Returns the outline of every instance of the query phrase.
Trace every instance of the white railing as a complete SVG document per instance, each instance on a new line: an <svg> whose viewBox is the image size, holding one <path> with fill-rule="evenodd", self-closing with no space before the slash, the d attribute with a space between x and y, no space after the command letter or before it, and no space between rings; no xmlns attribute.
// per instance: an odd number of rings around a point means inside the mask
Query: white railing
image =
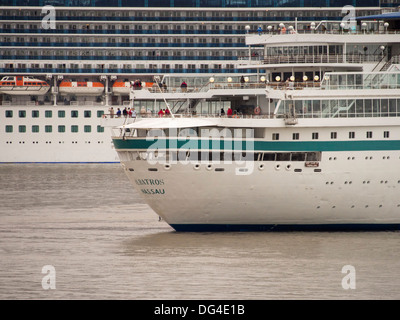
<svg viewBox="0 0 400 320"><path fill-rule="evenodd" d="M264 57L263 62L265 64L288 64L323 63L355 63L376 62L382 59L382 55L374 55L352 54L343 55L323 54L317 55L277 55Z"/></svg>

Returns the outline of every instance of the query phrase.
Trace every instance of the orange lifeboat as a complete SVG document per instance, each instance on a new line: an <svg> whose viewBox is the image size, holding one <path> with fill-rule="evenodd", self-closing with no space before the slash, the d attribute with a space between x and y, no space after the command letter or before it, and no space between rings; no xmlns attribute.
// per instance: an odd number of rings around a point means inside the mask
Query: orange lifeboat
<svg viewBox="0 0 400 320"><path fill-rule="evenodd" d="M88 96L92 95L95 96L100 95L102 94L104 90L104 86L101 82L83 81L76 81L64 80L60 83L59 88L59 92L64 95L68 94L75 95L84 95Z"/></svg>
<svg viewBox="0 0 400 320"><path fill-rule="evenodd" d="M116 81L113 85L113 93L116 95L129 95L130 89L132 87L134 88L132 89L150 88L152 87L154 83L152 82L141 82L141 86L140 88L134 85L135 81L129 82L131 81Z"/></svg>
<svg viewBox="0 0 400 320"><path fill-rule="evenodd" d="M43 95L47 93L50 88L49 84L45 81L34 78L30 76L4 76L0 81L0 93L3 93L11 95Z"/></svg>

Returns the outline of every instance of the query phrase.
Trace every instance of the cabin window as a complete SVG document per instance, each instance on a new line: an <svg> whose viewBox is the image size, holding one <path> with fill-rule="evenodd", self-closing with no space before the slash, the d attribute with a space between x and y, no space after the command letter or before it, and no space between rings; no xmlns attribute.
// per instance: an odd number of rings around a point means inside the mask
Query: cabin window
<svg viewBox="0 0 400 320"><path fill-rule="evenodd" d="M5 132L8 133L12 133L13 131L13 126L11 125L6 125L5 128Z"/></svg>
<svg viewBox="0 0 400 320"><path fill-rule="evenodd" d="M32 125L32 133L39 133L39 126L37 125Z"/></svg>
<svg viewBox="0 0 400 320"><path fill-rule="evenodd" d="M331 139L337 139L337 132L331 132Z"/></svg>
<svg viewBox="0 0 400 320"><path fill-rule="evenodd" d="M292 153L291 156L291 161L305 161L306 154L304 152L300 152L298 153Z"/></svg>
<svg viewBox="0 0 400 320"><path fill-rule="evenodd" d="M264 153L263 160L264 161L275 161L276 155L275 153Z"/></svg>
<svg viewBox="0 0 400 320"><path fill-rule="evenodd" d="M299 140L299 133L293 133L293 135L292 139L295 140Z"/></svg>
<svg viewBox="0 0 400 320"><path fill-rule="evenodd" d="M91 111L89 110L85 110L84 113L84 117L86 118L90 118L91 116Z"/></svg>
<svg viewBox="0 0 400 320"><path fill-rule="evenodd" d="M65 118L65 111L63 110L59 110L58 113L58 117L61 118Z"/></svg>
<svg viewBox="0 0 400 320"><path fill-rule="evenodd" d="M99 133L103 133L104 131L104 127L103 127L100 125L98 125L97 128L97 132Z"/></svg>
<svg viewBox="0 0 400 320"><path fill-rule="evenodd" d="M58 128L58 132L61 133L65 133L65 125L59 125Z"/></svg>
<svg viewBox="0 0 400 320"><path fill-rule="evenodd" d="M5 113L5 117L8 118L12 118L13 116L13 111L11 110L6 110Z"/></svg>
<svg viewBox="0 0 400 320"><path fill-rule="evenodd" d="M313 132L312 135L312 139L315 140L319 139L319 133L317 132Z"/></svg>
<svg viewBox="0 0 400 320"><path fill-rule="evenodd" d="M78 131L78 126L76 125L71 125L71 132L73 133L77 133Z"/></svg>
<svg viewBox="0 0 400 320"><path fill-rule="evenodd" d="M373 134L372 131L367 131L366 134L366 138L372 138Z"/></svg>
<svg viewBox="0 0 400 320"><path fill-rule="evenodd" d="M46 110L45 113L45 117L48 118L52 118L52 110Z"/></svg>
<svg viewBox="0 0 400 320"><path fill-rule="evenodd" d="M273 133L272 136L272 140L279 140L279 133Z"/></svg>
<svg viewBox="0 0 400 320"><path fill-rule="evenodd" d="M26 126L24 125L20 125L19 128L19 133L26 133Z"/></svg>
<svg viewBox="0 0 400 320"><path fill-rule="evenodd" d="M103 110L99 110L98 112L97 110L97 117L100 118L104 115L104 111Z"/></svg>
<svg viewBox="0 0 400 320"><path fill-rule="evenodd" d="M349 132L349 139L354 139L355 137L355 132Z"/></svg>
<svg viewBox="0 0 400 320"><path fill-rule="evenodd" d="M277 153L276 156L276 161L290 161L290 158L291 154L289 153Z"/></svg>
<svg viewBox="0 0 400 320"><path fill-rule="evenodd" d="M71 113L71 117L73 118L77 118L78 116L78 111L76 110L72 110Z"/></svg>
<svg viewBox="0 0 400 320"><path fill-rule="evenodd" d="M89 125L85 125L84 128L84 132L86 133L90 133L91 131L91 126Z"/></svg>
<svg viewBox="0 0 400 320"><path fill-rule="evenodd" d="M52 125L46 125L45 128L45 132L47 133L51 133L52 131Z"/></svg>
<svg viewBox="0 0 400 320"><path fill-rule="evenodd" d="M19 117L21 118L25 118L26 116L26 111L24 110L20 110L19 113Z"/></svg>
<svg viewBox="0 0 400 320"><path fill-rule="evenodd" d="M384 131L384 135L383 133L384 138L389 138L389 131Z"/></svg>
<svg viewBox="0 0 400 320"><path fill-rule="evenodd" d="M39 111L37 110L32 110L32 118L38 118L39 116Z"/></svg>
<svg viewBox="0 0 400 320"><path fill-rule="evenodd" d="M321 159L321 152L308 152L306 155L306 161L320 161Z"/></svg>

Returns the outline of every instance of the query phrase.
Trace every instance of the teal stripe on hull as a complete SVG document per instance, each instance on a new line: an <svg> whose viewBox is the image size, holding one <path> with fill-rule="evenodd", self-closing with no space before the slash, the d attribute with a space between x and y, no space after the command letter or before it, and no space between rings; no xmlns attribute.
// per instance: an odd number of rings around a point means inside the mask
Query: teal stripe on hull
<svg viewBox="0 0 400 320"><path fill-rule="evenodd" d="M253 141L235 141L233 145L232 142L227 143L222 140L208 140L204 139L198 140L187 140L161 139L152 141L146 141L146 139L113 139L116 150L123 149L182 149L223 150L272 151L363 151L368 151L373 150L377 151L384 150L400 150L400 140L380 140L358 141Z"/></svg>

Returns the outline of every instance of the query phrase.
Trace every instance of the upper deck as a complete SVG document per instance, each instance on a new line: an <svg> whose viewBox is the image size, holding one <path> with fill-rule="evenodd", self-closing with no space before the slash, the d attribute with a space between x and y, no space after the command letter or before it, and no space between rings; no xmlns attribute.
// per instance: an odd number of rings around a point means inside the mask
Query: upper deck
<svg viewBox="0 0 400 320"><path fill-rule="evenodd" d="M332 72L338 70L357 71L368 71L373 69L380 71L387 67L390 63L394 63L400 59L400 30L374 29L367 30L367 28L348 31L334 29L330 30L297 30L291 26L290 31L278 31L271 30L257 33L249 33L246 37L246 43L249 47L249 53L251 57L242 59L243 66L262 68L279 68L290 67L299 69L311 64L315 67L330 67ZM263 55L254 53L263 45Z"/></svg>

